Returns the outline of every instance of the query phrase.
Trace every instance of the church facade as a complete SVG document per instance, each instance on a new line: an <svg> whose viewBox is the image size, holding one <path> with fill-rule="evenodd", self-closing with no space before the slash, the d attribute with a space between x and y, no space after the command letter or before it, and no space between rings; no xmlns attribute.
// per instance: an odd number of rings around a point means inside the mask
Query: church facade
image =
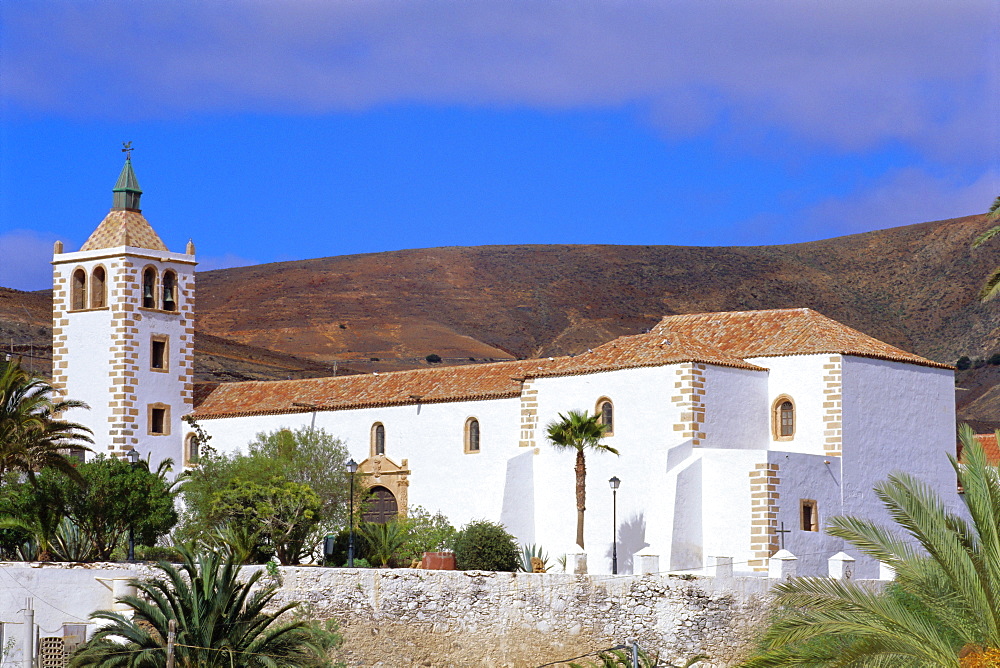
<svg viewBox="0 0 1000 668"><path fill-rule="evenodd" d="M211 446L222 451L243 449L259 432L312 425L344 440L384 517L416 505L446 514L456 527L479 517L501 522L524 544L540 544L550 555L586 551L591 573L610 573L613 547L617 547L619 573L633 572L636 554L658 554L662 570L697 571L715 555L733 558L735 572L766 572L768 558L783 546L799 558L799 574L825 574L827 559L845 546L821 530L829 517L843 513L887 520L871 488L894 471L908 471L957 504L954 475L946 457L955 444L954 378L952 368L898 349L806 308L668 316L648 333L622 337L577 356L302 380L226 383L195 392L191 382L195 254L171 254L134 219L105 225L120 212L113 210L80 252L55 255L57 383L70 396L91 403L92 411L71 416L94 427L99 449L119 454L133 447L154 463L166 457L196 467L197 442L186 415L212 436ZM570 410L596 412L610 429L604 441L620 453L587 455L585 548L575 547L576 511L574 455L550 446L545 427ZM78 301L75 275L89 277L91 296L98 264L105 269L105 304ZM878 565L858 558L855 577L877 577ZM615 508L608 481L620 479Z"/></svg>

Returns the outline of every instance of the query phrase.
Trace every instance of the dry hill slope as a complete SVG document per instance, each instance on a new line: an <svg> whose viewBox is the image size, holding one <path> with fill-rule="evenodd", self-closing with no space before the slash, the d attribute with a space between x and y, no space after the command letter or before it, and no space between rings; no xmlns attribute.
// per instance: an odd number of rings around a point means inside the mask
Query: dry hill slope
<svg viewBox="0 0 1000 668"><path fill-rule="evenodd" d="M314 259L198 273L197 325L199 329L197 371L202 379L272 378L326 373L334 361L364 370L411 367L429 353L459 360L539 356L578 352L620 335L653 326L664 314L808 306L887 342L942 362L954 362L959 356L986 357L1000 350L1000 302L983 305L975 298L980 285L1000 259L1000 242L972 253L969 243L988 226L985 216L977 215L800 244L760 247L592 246L512 246L436 248ZM0 337L47 344L49 295L0 289ZM969 398L977 414L1000 418L1000 380L983 374ZM253 350L208 335L233 339Z"/></svg>
<svg viewBox="0 0 1000 668"><path fill-rule="evenodd" d="M977 288L1000 258L1000 245L971 253L968 244L988 224L981 215L800 244L764 247L581 246L510 246L426 249L315 259L199 273L198 328L262 347L323 360L366 356L419 358L431 352L446 356L499 357L506 351L517 358L580 351L623 333L632 333L653 325L663 315L690 312L808 306L893 344L941 361L952 362L961 354L980 355L994 351L1000 322L1000 304L982 306L976 299Z"/></svg>

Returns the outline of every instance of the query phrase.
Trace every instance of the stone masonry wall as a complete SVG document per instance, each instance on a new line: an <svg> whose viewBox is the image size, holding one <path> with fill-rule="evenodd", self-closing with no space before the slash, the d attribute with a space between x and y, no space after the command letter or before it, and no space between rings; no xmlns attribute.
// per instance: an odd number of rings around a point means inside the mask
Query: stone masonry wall
<svg viewBox="0 0 1000 668"><path fill-rule="evenodd" d="M712 659L697 666L728 667L742 657L768 612L770 580L763 578L714 579L654 575L607 577L585 575L364 569L299 568L282 568L279 602L304 601L311 617L337 619L345 638L345 659L351 666L534 666L567 659L634 639L645 649L659 652L663 659L674 662L702 652Z"/></svg>
<svg viewBox="0 0 1000 668"><path fill-rule="evenodd" d="M765 577L723 578L660 575L604 576L551 573L538 574L402 569L333 569L303 566L279 568L277 577L265 573L261 584L281 583L273 606L302 601L297 613L313 619L337 619L345 639L341 659L351 666L411 667L534 667L558 663L632 640L675 665L700 652L711 658L696 665L700 668L732 666L745 654L768 614L772 581ZM58 635L62 625L86 623L92 611L114 607L113 597L129 578L159 574L151 564L48 564L0 562L0 621L20 623L26 597L31 597L41 636ZM22 635L12 629L10 637L18 643ZM244 568L244 576L264 567ZM16 661L21 649L17 646L11 659Z"/></svg>

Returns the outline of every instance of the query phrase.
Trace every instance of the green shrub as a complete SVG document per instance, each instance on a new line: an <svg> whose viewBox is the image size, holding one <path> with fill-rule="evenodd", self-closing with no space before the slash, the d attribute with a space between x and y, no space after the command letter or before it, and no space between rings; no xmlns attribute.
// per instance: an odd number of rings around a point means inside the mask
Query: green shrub
<svg viewBox="0 0 1000 668"><path fill-rule="evenodd" d="M957 361L955 366L959 370L969 370L972 366L972 360L967 356L961 356Z"/></svg>
<svg viewBox="0 0 1000 668"><path fill-rule="evenodd" d="M397 555L406 566L414 560L420 560L425 552L452 551L457 531L440 511L433 515L425 509L419 506L413 506L408 511L408 515L405 521L408 527L408 540Z"/></svg>
<svg viewBox="0 0 1000 668"><path fill-rule="evenodd" d="M483 570L512 572L517 570L520 560L519 550L515 539L500 525L484 520L478 520L468 524L455 536L456 567L460 570Z"/></svg>
<svg viewBox="0 0 1000 668"><path fill-rule="evenodd" d="M425 358L428 363L433 364L441 363L442 359L438 354L432 353L433 354L428 354Z"/></svg>

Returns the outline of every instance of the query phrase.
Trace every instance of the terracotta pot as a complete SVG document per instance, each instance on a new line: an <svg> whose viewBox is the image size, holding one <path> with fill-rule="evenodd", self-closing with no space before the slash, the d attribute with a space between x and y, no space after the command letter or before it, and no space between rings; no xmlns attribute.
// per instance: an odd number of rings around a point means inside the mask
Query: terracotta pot
<svg viewBox="0 0 1000 668"><path fill-rule="evenodd" d="M424 552L422 566L424 569L439 570L455 570L455 556L453 552Z"/></svg>

